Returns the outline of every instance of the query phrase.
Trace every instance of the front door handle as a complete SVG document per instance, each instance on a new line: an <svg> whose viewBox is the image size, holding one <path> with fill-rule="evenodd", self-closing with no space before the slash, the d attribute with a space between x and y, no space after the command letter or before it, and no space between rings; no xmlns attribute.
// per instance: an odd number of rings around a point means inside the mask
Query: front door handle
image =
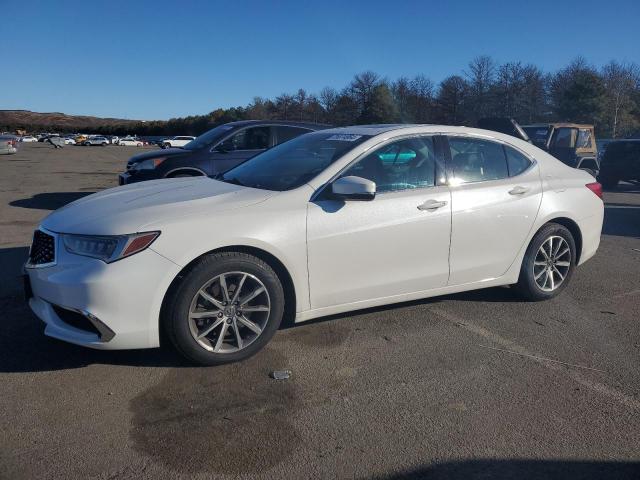
<svg viewBox="0 0 640 480"><path fill-rule="evenodd" d="M529 188L520 186L517 186L507 192L511 195L522 195L528 192L529 190Z"/></svg>
<svg viewBox="0 0 640 480"><path fill-rule="evenodd" d="M426 201L422 204L417 207L419 210L423 210L431 211L443 207L447 205L447 201L439 201L431 199Z"/></svg>

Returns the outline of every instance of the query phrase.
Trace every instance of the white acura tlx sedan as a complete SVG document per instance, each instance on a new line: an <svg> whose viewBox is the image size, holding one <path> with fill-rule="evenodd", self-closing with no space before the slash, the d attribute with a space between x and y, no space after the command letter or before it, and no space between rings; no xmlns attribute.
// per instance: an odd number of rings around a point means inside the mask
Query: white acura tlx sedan
<svg viewBox="0 0 640 480"><path fill-rule="evenodd" d="M555 297L567 286L575 269L595 254L599 244L604 212L600 185L587 173L569 167L533 145L507 135L463 127L400 125L376 125L339 128L310 133L272 148L216 178L199 177L157 180L115 188L82 198L49 215L35 232L26 269L25 288L33 312L46 323L46 335L99 350L158 347L162 333L191 361L209 365L241 360L255 353L269 341L284 318L300 322L325 315L492 286L509 285L524 299L535 301Z"/></svg>

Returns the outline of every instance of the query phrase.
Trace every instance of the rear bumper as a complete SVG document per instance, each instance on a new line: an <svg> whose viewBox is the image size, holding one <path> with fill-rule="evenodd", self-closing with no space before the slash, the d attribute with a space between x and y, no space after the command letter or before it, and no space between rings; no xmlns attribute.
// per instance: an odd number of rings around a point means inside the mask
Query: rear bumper
<svg viewBox="0 0 640 480"><path fill-rule="evenodd" d="M584 218L578 222L577 222L582 235L582 249L578 265L582 264L594 256L599 246L602 231L604 216L604 207L597 214Z"/></svg>
<svg viewBox="0 0 640 480"><path fill-rule="evenodd" d="M164 295L173 278L178 274L180 267L150 249L111 264L94 259L70 254L60 250L56 265L43 268L25 268L32 294L29 304L34 313L46 324L45 334L58 339L83 346L99 349L118 349L151 348L159 346L159 314Z"/></svg>

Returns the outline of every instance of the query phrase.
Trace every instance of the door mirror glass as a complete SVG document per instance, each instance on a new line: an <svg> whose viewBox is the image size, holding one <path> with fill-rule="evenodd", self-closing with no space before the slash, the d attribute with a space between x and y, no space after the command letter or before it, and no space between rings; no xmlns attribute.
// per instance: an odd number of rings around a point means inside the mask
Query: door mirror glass
<svg viewBox="0 0 640 480"><path fill-rule="evenodd" d="M376 190L376 186L375 182L361 177L353 176L347 176L338 179L332 183L332 192L335 197L345 200L372 200L375 198Z"/></svg>

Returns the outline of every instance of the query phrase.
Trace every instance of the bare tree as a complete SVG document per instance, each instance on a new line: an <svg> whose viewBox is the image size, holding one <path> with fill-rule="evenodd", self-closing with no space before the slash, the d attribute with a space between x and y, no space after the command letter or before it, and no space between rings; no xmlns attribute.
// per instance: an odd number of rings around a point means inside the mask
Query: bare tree
<svg viewBox="0 0 640 480"><path fill-rule="evenodd" d="M294 97L289 94L284 93L276 98L275 103L277 113L280 118L285 120L289 119L290 112L292 105L294 101Z"/></svg>
<svg viewBox="0 0 640 480"><path fill-rule="evenodd" d="M637 110L639 105L636 101L638 89L640 85L640 72L637 65L612 61L603 67L602 74L605 89L604 122L607 126L613 138L630 133L639 125L638 118L634 118L631 114L633 110Z"/></svg>
<svg viewBox="0 0 640 480"><path fill-rule="evenodd" d="M488 56L484 55L475 58L468 64L468 71L464 71L468 84L468 95L467 102L468 114L471 121L475 123L478 119L490 115L493 105L492 92L495 76L495 62Z"/></svg>

